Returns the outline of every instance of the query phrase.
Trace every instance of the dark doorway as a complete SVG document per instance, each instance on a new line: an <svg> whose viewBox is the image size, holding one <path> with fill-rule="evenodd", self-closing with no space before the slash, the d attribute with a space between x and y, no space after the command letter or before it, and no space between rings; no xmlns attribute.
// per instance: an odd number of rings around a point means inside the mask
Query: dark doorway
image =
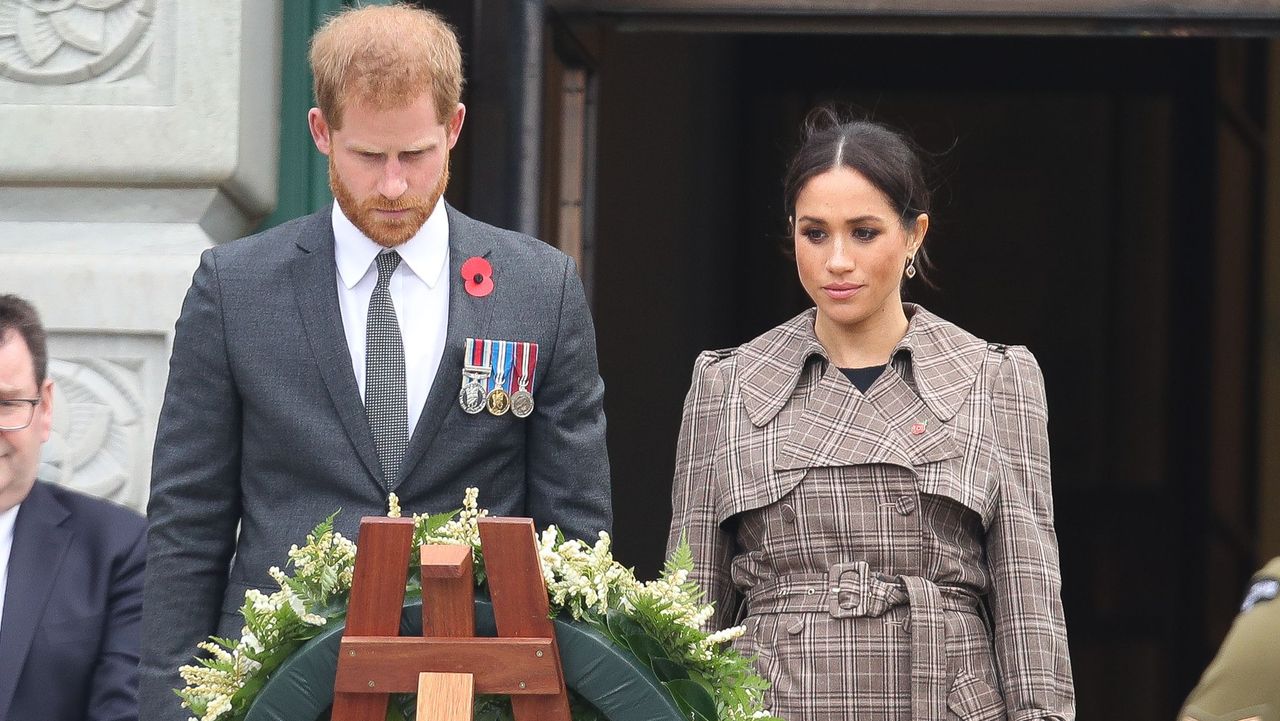
<svg viewBox="0 0 1280 721"><path fill-rule="evenodd" d="M786 255L780 176L806 110L823 101L840 101L912 133L935 157L941 183L930 240L940 291L917 292L915 300L982 337L1030 346L1043 367L1049 391L1057 519L1080 718L1170 719L1225 630L1242 585L1254 567L1254 455L1256 308L1258 289L1260 149L1247 131L1262 120L1263 43L1247 40L622 33L598 27L581 31L595 56L599 92L593 289L614 467L617 555L647 577L660 565L669 514L669 488L682 399L699 349L739 345L809 305Z"/></svg>

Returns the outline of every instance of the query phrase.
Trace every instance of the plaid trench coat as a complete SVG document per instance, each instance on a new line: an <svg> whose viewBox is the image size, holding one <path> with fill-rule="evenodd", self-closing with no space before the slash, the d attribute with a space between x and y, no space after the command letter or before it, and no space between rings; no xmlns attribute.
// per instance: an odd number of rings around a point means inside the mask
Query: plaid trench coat
<svg viewBox="0 0 1280 721"><path fill-rule="evenodd" d="M698 358L685 406L677 453L670 546L687 537L696 561L695 574L718 611L711 622L717 629L744 622L747 633L735 643L773 684L765 699L774 714L793 721L1073 720L1074 694L1061 601L1057 546L1053 527L1046 409L1041 372L1029 350L986 343L917 306L905 305L910 327L892 354L891 365L863 395L830 362L814 334L812 309L735 350L705 352Z"/></svg>

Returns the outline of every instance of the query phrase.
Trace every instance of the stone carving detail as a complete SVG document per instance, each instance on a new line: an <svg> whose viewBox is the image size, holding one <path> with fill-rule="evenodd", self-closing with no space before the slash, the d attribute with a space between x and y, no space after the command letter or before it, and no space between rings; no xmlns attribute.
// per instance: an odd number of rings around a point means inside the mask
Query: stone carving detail
<svg viewBox="0 0 1280 721"><path fill-rule="evenodd" d="M44 85L61 85L78 83L97 78L107 82L131 75L148 46L157 0L0 0L0 75L21 82Z"/></svg>
<svg viewBox="0 0 1280 721"><path fill-rule="evenodd" d="M143 360L49 360L49 372L55 383L53 432L44 452L42 477L78 490L138 508L145 497L145 484L140 488L134 479L140 475L142 454L147 453L144 420L146 412L143 400L141 372Z"/></svg>

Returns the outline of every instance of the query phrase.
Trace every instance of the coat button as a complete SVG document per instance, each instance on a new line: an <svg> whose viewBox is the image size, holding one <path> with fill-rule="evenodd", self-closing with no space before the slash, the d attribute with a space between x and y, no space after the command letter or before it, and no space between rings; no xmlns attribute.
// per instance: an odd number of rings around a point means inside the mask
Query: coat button
<svg viewBox="0 0 1280 721"><path fill-rule="evenodd" d="M796 521L796 513L793 507L788 504L783 504L781 507L781 515L784 522L788 524L794 524Z"/></svg>
<svg viewBox="0 0 1280 721"><path fill-rule="evenodd" d="M909 516L915 511L917 506L915 497L911 495L904 495L899 497L896 503L898 513L903 516Z"/></svg>

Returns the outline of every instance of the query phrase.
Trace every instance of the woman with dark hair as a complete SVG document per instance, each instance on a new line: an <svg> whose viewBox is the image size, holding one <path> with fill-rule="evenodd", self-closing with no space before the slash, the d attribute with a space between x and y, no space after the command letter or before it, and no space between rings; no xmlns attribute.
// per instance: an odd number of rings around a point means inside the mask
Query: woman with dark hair
<svg viewBox="0 0 1280 721"><path fill-rule="evenodd" d="M1053 526L1046 408L1040 368L1027 348L988 343L902 299L903 279L919 278L929 220L929 193L918 154L903 136L874 122L841 122L828 110L811 116L806 139L788 169L785 190L798 274L815 307L738 348L700 354L684 409L677 459L670 546L687 539L696 561L695 576L715 604L717 629L743 622L747 632L736 642L773 686L767 696L772 713L794 721L839 719L937 721L945 719L1033 721L1074 719L1074 694L1061 601L1057 546Z"/></svg>

